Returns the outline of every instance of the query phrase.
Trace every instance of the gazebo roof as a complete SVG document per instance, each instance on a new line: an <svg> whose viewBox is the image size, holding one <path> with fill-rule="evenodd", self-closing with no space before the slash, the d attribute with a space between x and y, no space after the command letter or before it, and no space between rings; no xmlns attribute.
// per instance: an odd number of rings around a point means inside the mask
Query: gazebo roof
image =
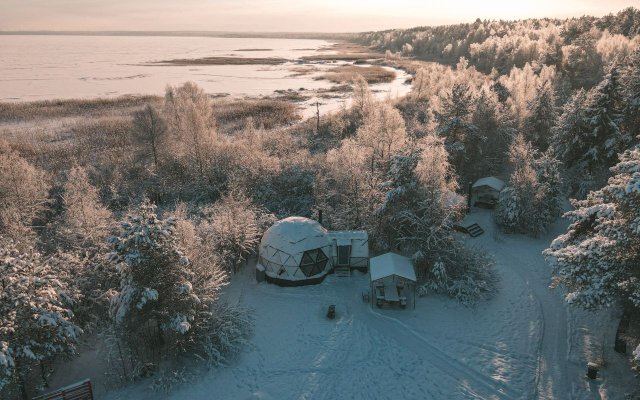
<svg viewBox="0 0 640 400"><path fill-rule="evenodd" d="M412 260L408 258L395 253L390 252L370 259L370 273L371 281L375 281L389 276L396 275L410 280L415 282L417 280Z"/></svg>

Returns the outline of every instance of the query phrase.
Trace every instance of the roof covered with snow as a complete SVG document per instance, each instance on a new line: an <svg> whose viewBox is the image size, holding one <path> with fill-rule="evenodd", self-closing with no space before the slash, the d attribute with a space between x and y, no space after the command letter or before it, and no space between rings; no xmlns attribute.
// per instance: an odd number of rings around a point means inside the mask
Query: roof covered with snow
<svg viewBox="0 0 640 400"><path fill-rule="evenodd" d="M370 259L370 273L371 281L378 280L389 276L396 275L416 282L416 277L414 267L411 259L408 258L395 253L390 252Z"/></svg>
<svg viewBox="0 0 640 400"><path fill-rule="evenodd" d="M368 241L368 235L367 231L361 230L356 231L332 231L328 232L329 238L331 240L335 239L338 246L339 245L351 245L351 240Z"/></svg>
<svg viewBox="0 0 640 400"><path fill-rule="evenodd" d="M267 247L272 247L286 253L293 255L312 249L320 248L331 245L326 230L316 221L302 217L288 217L277 222L268 229L264 234L260 244L261 251Z"/></svg>
<svg viewBox="0 0 640 400"><path fill-rule="evenodd" d="M485 177L478 180L474 183L472 187L474 188L478 188L483 186L487 186L498 191L501 191L505 186L505 182L495 177L491 176L489 177Z"/></svg>

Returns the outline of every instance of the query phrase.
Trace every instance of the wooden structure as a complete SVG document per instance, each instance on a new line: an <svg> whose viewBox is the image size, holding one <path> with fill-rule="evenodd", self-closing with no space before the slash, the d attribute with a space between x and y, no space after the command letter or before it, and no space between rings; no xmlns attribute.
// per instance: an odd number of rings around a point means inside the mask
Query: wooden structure
<svg viewBox="0 0 640 400"><path fill-rule="evenodd" d="M453 227L454 230L467 234L474 238L479 236L483 234L484 230L476 223L474 223L467 225L459 224L455 224Z"/></svg>
<svg viewBox="0 0 640 400"><path fill-rule="evenodd" d="M415 309L415 288L417 279L412 261L408 258L395 253L387 253L380 256L374 257L370 259L370 273L371 295L372 305L374 299L378 307L382 307L385 304L398 304L401 308L405 308L407 304L407 296L408 292L413 291L413 306Z"/></svg>
<svg viewBox="0 0 640 400"><path fill-rule="evenodd" d="M91 383L89 379L82 381L57 390L53 392L33 398L33 400L93 400L93 392Z"/></svg>
<svg viewBox="0 0 640 400"><path fill-rule="evenodd" d="M472 185L470 196L471 196L471 205L476 207L491 208L495 207L499 199L500 193L505 188L505 182L495 177L491 176L489 177L485 177L478 180Z"/></svg>

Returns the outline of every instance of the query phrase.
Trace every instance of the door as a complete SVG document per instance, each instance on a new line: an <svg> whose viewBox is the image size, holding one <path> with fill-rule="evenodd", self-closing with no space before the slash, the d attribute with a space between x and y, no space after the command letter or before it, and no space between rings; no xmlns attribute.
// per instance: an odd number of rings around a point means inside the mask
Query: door
<svg viewBox="0 0 640 400"><path fill-rule="evenodd" d="M337 265L340 266L350 266L351 245L341 245L337 246Z"/></svg>

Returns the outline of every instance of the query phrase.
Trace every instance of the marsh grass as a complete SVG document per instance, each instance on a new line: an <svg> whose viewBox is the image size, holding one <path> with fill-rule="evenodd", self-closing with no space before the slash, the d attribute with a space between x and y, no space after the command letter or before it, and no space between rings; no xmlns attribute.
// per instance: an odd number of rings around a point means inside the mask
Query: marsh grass
<svg viewBox="0 0 640 400"><path fill-rule="evenodd" d="M385 83L392 82L396 76L395 72L386 69L380 66L361 67L353 65L346 65L333 68L328 72L315 77L316 80L328 80L334 83L343 84L352 82L356 75L361 75L370 84Z"/></svg>
<svg viewBox="0 0 640 400"><path fill-rule="evenodd" d="M233 101L221 100L216 101L215 108L215 112L218 128L225 133L232 133L243 128L247 119L251 117L255 126L267 129L272 129L277 127L290 125L300 120L295 105L287 101L268 99L259 99L255 100L237 100Z"/></svg>

